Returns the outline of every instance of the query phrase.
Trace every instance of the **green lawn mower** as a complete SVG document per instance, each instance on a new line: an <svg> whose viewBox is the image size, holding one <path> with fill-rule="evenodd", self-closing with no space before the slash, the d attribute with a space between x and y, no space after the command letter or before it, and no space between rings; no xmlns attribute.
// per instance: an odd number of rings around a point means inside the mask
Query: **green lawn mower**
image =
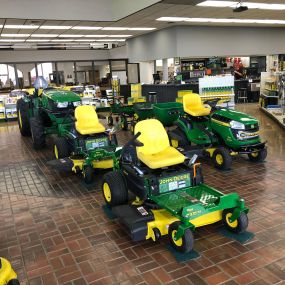
<svg viewBox="0 0 285 285"><path fill-rule="evenodd" d="M247 209L243 200L236 193L224 194L204 184L200 164L195 163L197 155L190 159L186 157L176 149L170 146L168 135L161 122L155 119L149 119L138 122L135 127L135 135L121 150L113 171L103 175L102 191L105 201L112 211L125 226L133 241L138 241L150 239L156 241L162 236L168 235L171 245L177 250L184 253L189 252L193 249L194 240L193 235L195 228L222 221L229 230L236 233L241 233L245 231L248 225ZM133 201L128 200L132 194Z"/></svg>
<svg viewBox="0 0 285 285"><path fill-rule="evenodd" d="M211 157L215 166L219 169L227 170L231 167L232 161L232 156L240 154L247 154L250 161L257 162L265 161L267 154L266 142L262 142L259 133L259 122L254 118L246 114L233 110L216 106L220 99L216 98L202 103L200 96L195 93L183 96L183 104L184 114L180 116L174 123L176 128L168 132L172 146L177 147L183 152L191 151L201 155Z"/></svg>
<svg viewBox="0 0 285 285"><path fill-rule="evenodd" d="M20 285L20 284L17 278L17 275L13 269L10 263L7 259L0 257L0 285Z"/></svg>

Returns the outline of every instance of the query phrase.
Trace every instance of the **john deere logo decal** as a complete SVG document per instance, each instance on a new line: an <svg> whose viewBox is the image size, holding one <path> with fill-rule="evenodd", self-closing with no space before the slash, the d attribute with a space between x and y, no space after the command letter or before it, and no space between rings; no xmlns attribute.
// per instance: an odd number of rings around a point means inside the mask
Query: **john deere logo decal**
<svg viewBox="0 0 285 285"><path fill-rule="evenodd" d="M180 175L164 178L160 179L159 182L159 187L160 193L163 193L179 189L180 189L191 186L190 185L190 174L188 173Z"/></svg>

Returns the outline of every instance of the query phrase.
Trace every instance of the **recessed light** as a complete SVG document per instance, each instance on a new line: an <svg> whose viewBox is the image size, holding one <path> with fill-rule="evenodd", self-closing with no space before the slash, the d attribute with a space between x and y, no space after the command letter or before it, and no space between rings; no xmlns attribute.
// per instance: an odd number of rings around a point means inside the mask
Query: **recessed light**
<svg viewBox="0 0 285 285"><path fill-rule="evenodd" d="M8 29L36 29L40 26L36 25L5 25L5 27L3 28Z"/></svg>
<svg viewBox="0 0 285 285"><path fill-rule="evenodd" d="M59 36L59 37L66 38L73 38L71 37L78 38L83 37L83 35L79 35L75 34L77 35L71 34L62 34L60 35Z"/></svg>
<svg viewBox="0 0 285 285"><path fill-rule="evenodd" d="M28 37L31 35L29 34L1 34L1 37Z"/></svg>
<svg viewBox="0 0 285 285"><path fill-rule="evenodd" d="M102 30L128 30L128 28L124 27L106 27L102 28Z"/></svg>
<svg viewBox="0 0 285 285"><path fill-rule="evenodd" d="M49 29L54 30L58 29L61 30L69 29L73 26L57 26L43 25L44 26L40 26L39 29L46 29L51 30Z"/></svg>
<svg viewBox="0 0 285 285"><path fill-rule="evenodd" d="M31 37L46 37L47 38L52 37L56 37L59 35L57 34L31 34Z"/></svg>
<svg viewBox="0 0 285 285"><path fill-rule="evenodd" d="M75 26L70 29L77 30L100 30L102 27L85 26Z"/></svg>
<svg viewBox="0 0 285 285"><path fill-rule="evenodd" d="M92 42L96 40L93 39L77 39L73 41L80 42Z"/></svg>

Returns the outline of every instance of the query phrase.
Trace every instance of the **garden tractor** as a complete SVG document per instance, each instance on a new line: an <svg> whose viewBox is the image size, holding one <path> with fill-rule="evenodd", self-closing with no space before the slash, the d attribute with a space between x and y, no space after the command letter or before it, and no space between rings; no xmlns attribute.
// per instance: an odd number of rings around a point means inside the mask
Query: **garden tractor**
<svg viewBox="0 0 285 285"><path fill-rule="evenodd" d="M235 193L225 194L203 183L202 167L196 161L197 155L189 158L170 145L168 135L161 122L156 119L147 119L136 123L133 138L122 148L112 171L104 175L102 185L102 192L106 203L114 214L124 225L133 241L150 240L156 241L162 236L168 235L171 245L178 251L185 253L189 252L193 249L194 241L193 233L195 228L222 221L229 230L237 234L245 231L248 225L248 220L247 216L248 210L245 206L245 202ZM136 198L129 202L131 195Z"/></svg>
<svg viewBox="0 0 285 285"><path fill-rule="evenodd" d="M232 163L232 156L240 154L247 154L250 161L257 162L265 161L267 154L266 142L262 142L259 133L259 122L254 118L246 114L230 109L216 106L220 99L216 98L202 103L201 98L198 94L192 94L183 96L183 104L184 114L180 116L173 124L177 127L168 132L173 147L178 147L180 151L185 152L192 150L201 155L205 155L211 158L218 169L226 170L230 168Z"/></svg>

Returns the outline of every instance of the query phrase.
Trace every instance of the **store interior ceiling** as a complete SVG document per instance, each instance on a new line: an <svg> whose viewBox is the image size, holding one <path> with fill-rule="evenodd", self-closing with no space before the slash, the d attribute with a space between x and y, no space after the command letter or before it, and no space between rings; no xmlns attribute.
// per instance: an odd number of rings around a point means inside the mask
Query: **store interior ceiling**
<svg viewBox="0 0 285 285"><path fill-rule="evenodd" d="M59 17L55 7L53 11L42 13L35 10L24 12L20 16L13 13L13 5L3 5L8 0L1 0L0 23L0 49L18 49L57 48L61 49L68 46L76 48L111 48L124 45L127 39L157 30L177 25L235 26L276 27L285 27L285 2L280 0L252 0L256 4L264 4L257 8L250 8L246 11L237 14L232 10L239 5L238 1L213 1L191 0L165 0L161 1L147 0L140 1L138 7L134 8L133 0L112 0L106 1L98 0L72 1L73 11L66 10L60 20L53 20ZM112 15L102 15L99 22L97 17L99 6L107 13L108 5L113 4L113 11L120 2L125 5L119 9L116 18L114 10ZM45 6L59 1L40 1L35 2L41 5L41 11L45 11ZM84 9L92 7L89 5L93 5L96 12L84 15ZM252 2L243 1L242 5L252 7ZM244 22L236 22L232 19L252 20ZM68 0L61 0L59 5L68 4ZM267 20L267 23L258 23L253 20ZM26 1L17 1L21 5L26 5ZM123 12L121 11L129 4L130 8ZM4 13L14 17L3 18ZM220 23L211 19L223 19ZM108 21L103 19L117 19L112 21ZM229 7L216 7L219 6L226 6L229 2ZM89 4L82 8L85 2ZM119 14L121 18L117 20Z"/></svg>

